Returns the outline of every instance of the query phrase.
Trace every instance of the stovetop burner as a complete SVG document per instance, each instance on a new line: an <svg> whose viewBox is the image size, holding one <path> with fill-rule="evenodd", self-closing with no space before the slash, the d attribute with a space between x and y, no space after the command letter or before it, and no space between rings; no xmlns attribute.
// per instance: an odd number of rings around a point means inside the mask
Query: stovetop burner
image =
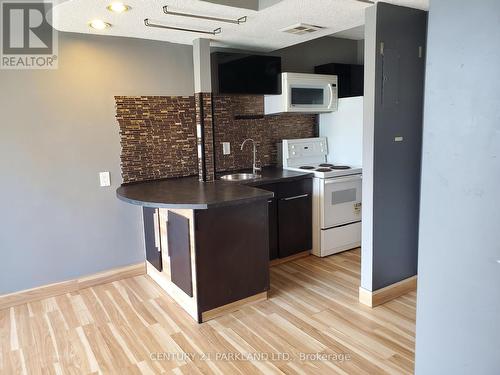
<svg viewBox="0 0 500 375"><path fill-rule="evenodd" d="M350 166L342 165L337 165L329 163L321 163L317 165L307 165L296 167L296 168L304 170L309 170L322 173L330 172L334 172L336 170L347 170L352 168Z"/></svg>
<svg viewBox="0 0 500 375"><path fill-rule="evenodd" d="M333 169L342 170L351 169L351 167L350 166L340 165L335 165L330 167Z"/></svg>

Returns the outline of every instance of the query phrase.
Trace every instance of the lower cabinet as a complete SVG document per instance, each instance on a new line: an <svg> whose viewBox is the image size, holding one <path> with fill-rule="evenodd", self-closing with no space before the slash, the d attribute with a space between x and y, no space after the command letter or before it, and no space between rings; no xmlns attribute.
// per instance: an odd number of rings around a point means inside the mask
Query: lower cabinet
<svg viewBox="0 0 500 375"><path fill-rule="evenodd" d="M269 235L270 259L283 258L312 249L312 178L259 186L259 187L265 190L273 191L276 196L272 199L268 200Z"/></svg>
<svg viewBox="0 0 500 375"><path fill-rule="evenodd" d="M280 198L278 205L278 215L279 253L280 258L286 257L312 248L312 200L310 194L304 194L299 196L284 198Z"/></svg>
<svg viewBox="0 0 500 375"><path fill-rule="evenodd" d="M158 209L155 208L143 207L144 236L145 240L146 257L147 261L153 265L158 271L162 271L162 257L161 252L160 227Z"/></svg>
<svg viewBox="0 0 500 375"><path fill-rule="evenodd" d="M170 269L171 281L191 298L193 296L192 273L191 263L190 228L189 218L174 212L168 211L167 239L168 245L168 251L170 259Z"/></svg>
<svg viewBox="0 0 500 375"><path fill-rule="evenodd" d="M267 203L265 199L255 202L231 206L227 206L195 211L195 228L194 239L196 251L196 285L199 310L205 312L264 292L269 289L268 244L266 237L268 230L266 221L267 215Z"/></svg>
<svg viewBox="0 0 500 375"><path fill-rule="evenodd" d="M268 215L269 237L269 246L270 260L276 259L279 257L278 242L278 198L272 198L268 200Z"/></svg>

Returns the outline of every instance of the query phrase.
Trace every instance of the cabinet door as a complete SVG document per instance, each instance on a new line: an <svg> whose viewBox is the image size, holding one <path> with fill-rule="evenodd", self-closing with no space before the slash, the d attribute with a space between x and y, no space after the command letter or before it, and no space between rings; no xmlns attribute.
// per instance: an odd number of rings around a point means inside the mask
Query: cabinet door
<svg viewBox="0 0 500 375"><path fill-rule="evenodd" d="M270 260L278 258L278 202L276 198L268 199L268 205L269 239L269 246Z"/></svg>
<svg viewBox="0 0 500 375"><path fill-rule="evenodd" d="M190 230L190 224L188 218L179 214L169 211L168 214L168 225L167 229L168 243L170 258L171 281L189 296L193 296L191 261Z"/></svg>
<svg viewBox="0 0 500 375"><path fill-rule="evenodd" d="M147 261L160 271L162 271L162 259L161 252L160 233L158 212L156 208L143 207L143 213L144 233L145 241L146 257Z"/></svg>
<svg viewBox="0 0 500 375"><path fill-rule="evenodd" d="M254 295L269 290L269 259L267 213L267 200L262 200L254 202L195 211L196 282L199 312L207 311Z"/></svg>
<svg viewBox="0 0 500 375"><path fill-rule="evenodd" d="M271 191L275 194L275 197L268 199L268 216L269 238L269 256L270 260L278 258L278 245L279 247L278 238L278 200L277 198L280 184L273 183L275 184L258 185L257 187L264 190Z"/></svg>
<svg viewBox="0 0 500 375"><path fill-rule="evenodd" d="M282 184L284 185L280 191L280 197L278 203L278 240L279 246L278 255L281 258L296 254L300 252L312 249L312 179L306 179L297 182Z"/></svg>

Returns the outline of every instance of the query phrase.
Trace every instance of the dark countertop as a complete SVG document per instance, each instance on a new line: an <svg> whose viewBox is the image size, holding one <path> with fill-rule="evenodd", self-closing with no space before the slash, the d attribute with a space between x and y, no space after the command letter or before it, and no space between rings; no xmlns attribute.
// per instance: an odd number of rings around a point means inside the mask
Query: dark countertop
<svg viewBox="0 0 500 375"><path fill-rule="evenodd" d="M287 170L284 170L280 167L264 167L260 174L260 178L252 180L247 180L239 182L239 184L256 187L260 185L268 184L286 181L290 181L297 180L313 176L313 174L309 172L299 172ZM252 169L246 169L246 170L218 173L217 176L219 178L225 174L238 173L252 173ZM230 182L233 184L235 182Z"/></svg>
<svg viewBox="0 0 500 375"><path fill-rule="evenodd" d="M230 182L219 180L207 183L200 182L197 177L190 177L166 179L126 184L118 188L116 192L118 198L128 203L149 207L167 208L204 209L250 202L273 197L273 193L259 188L258 185L301 179L311 177L311 173L294 172L275 167L267 167L262 170L260 179L248 180L237 182ZM217 175L221 175L238 172L226 172Z"/></svg>

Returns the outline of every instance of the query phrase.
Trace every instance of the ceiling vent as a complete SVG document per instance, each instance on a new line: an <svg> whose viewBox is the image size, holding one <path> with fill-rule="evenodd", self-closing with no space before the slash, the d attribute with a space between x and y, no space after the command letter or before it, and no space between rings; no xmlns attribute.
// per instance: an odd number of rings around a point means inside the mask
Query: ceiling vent
<svg viewBox="0 0 500 375"><path fill-rule="evenodd" d="M302 35L312 33L325 28L321 26L300 23L299 24L291 25L280 30L284 32L297 35Z"/></svg>

